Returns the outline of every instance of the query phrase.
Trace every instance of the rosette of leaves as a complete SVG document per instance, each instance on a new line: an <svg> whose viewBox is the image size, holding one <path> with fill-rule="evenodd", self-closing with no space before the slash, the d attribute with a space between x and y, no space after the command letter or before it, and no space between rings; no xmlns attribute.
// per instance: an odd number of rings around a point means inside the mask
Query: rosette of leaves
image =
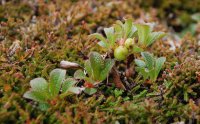
<svg viewBox="0 0 200 124"><path fill-rule="evenodd" d="M164 57L156 58L151 54L147 52L142 52L141 54L144 60L135 59L136 66L137 64L136 70L139 74L143 76L144 80L149 79L150 79L151 82L155 82L156 81L160 71L161 71L163 65L166 60L166 58Z"/></svg>
<svg viewBox="0 0 200 124"><path fill-rule="evenodd" d="M132 20L131 19L127 19L126 21L125 19L125 23L120 22L122 21L117 21L117 23L112 27L108 28L104 28L104 31L106 36L105 38L102 34L96 33L89 35L92 37L94 37L100 40L98 43L100 46L106 48L107 50L114 49L116 45L116 41L123 39L125 40L125 39L129 38L133 38L134 34L135 34L137 29L135 27L133 24Z"/></svg>
<svg viewBox="0 0 200 124"><path fill-rule="evenodd" d="M123 41L122 43L118 43L122 45L124 41L129 38L137 38L139 42L135 43L134 44L134 45L130 51L130 53L136 53L144 51L145 48L152 44L157 40L165 36L165 33L163 32L153 32L150 26L146 24L133 24L132 20L131 19L127 19L126 21L125 19L125 23L122 23L122 22L118 20L114 26L109 28L104 28L104 31L106 36L105 38L102 34L96 33L89 35L92 37L94 37L100 40L98 43L101 46L107 49L108 51L117 47L119 45L115 43L118 41L120 42Z"/></svg>
<svg viewBox="0 0 200 124"><path fill-rule="evenodd" d="M93 87L103 81L108 77L109 73L111 70L114 64L115 63L113 59L104 59L99 53L95 52L91 52L89 56L89 59L85 61L84 67L85 71L85 74L83 70L77 70L74 75L74 78L77 79L81 79L85 81L85 87L88 87L83 91L89 94L92 94L96 92L96 89L94 88Z"/></svg>
<svg viewBox="0 0 200 124"><path fill-rule="evenodd" d="M79 94L83 89L79 87L77 87L74 85L78 82L75 80L70 78L66 79L65 80L66 70L60 69L54 69L54 70L50 72L49 84L44 78L39 77L32 80L30 82L31 89L28 91L24 93L23 97L33 100L40 103L44 103L48 104L49 101L52 100L58 96L61 90L62 94L60 95L65 96L66 93L72 93Z"/></svg>
<svg viewBox="0 0 200 124"><path fill-rule="evenodd" d="M138 41L138 45L139 45L143 48L145 48L152 44L157 40L165 36L165 33L163 32L152 32L152 30L150 26L145 24L135 24L135 25L137 29Z"/></svg>
<svg viewBox="0 0 200 124"><path fill-rule="evenodd" d="M124 39L133 38L136 34L137 29L133 24L133 23L132 19L128 19L124 21L126 22L124 23L122 23L122 22L118 20L116 23L115 25L114 23L114 28L117 35L119 39Z"/></svg>

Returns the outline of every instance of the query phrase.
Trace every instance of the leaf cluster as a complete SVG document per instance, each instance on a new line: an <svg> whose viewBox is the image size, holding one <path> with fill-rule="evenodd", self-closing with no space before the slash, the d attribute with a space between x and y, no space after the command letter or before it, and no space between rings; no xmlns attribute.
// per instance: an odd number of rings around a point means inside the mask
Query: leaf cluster
<svg viewBox="0 0 200 124"><path fill-rule="evenodd" d="M78 94L80 93L82 89L80 87L76 87L75 85L77 82L77 81L71 78L65 79L66 71L67 70L59 69L54 69L54 70L50 72L50 76L49 83L43 78L39 77L40 78L36 78L30 81L31 89L24 94L23 97L28 98L26 99L31 99L38 102L43 103L48 103L48 101L53 99L59 95L60 91L63 93L67 93L71 92L72 93Z"/></svg>
<svg viewBox="0 0 200 124"><path fill-rule="evenodd" d="M122 23L122 22L118 20L113 26L113 27L108 28L104 28L104 31L106 35L106 37L103 37L103 35L98 33L95 33L89 36L95 37L95 38L100 40L98 43L100 46L105 48L108 50L113 49L117 46L119 45L115 44L121 41L119 40L123 40L124 41L129 38L134 38L138 39L138 41L134 46L132 50L133 54L135 52L142 52L144 48L148 47L149 46L157 40L165 36L165 33L163 32L153 32L150 26L146 24L134 24L131 19L127 19L126 21L125 19L125 23Z"/></svg>
<svg viewBox="0 0 200 124"><path fill-rule="evenodd" d="M91 52L89 56L89 59L85 61L84 68L84 69L86 73L85 74L83 70L77 70L74 75L74 78L77 79L81 79L85 81L88 85L93 85L90 87L92 87L97 84L98 84L103 81L109 76L109 72L110 72L112 68L115 63L116 62L112 59L108 58L109 59L104 59L99 53L95 52ZM90 94L95 92L95 90L96 89L92 88L93 91L88 91L89 89L91 90L91 88L86 88L86 92Z"/></svg>
<svg viewBox="0 0 200 124"><path fill-rule="evenodd" d="M136 69L139 73L140 74L143 76L144 80L149 79L153 82L155 82L157 78L159 73L162 68L163 65L166 60L166 58L164 57L156 58L151 54L147 52L142 52L141 54L144 60L136 59L135 60L136 65L137 65Z"/></svg>

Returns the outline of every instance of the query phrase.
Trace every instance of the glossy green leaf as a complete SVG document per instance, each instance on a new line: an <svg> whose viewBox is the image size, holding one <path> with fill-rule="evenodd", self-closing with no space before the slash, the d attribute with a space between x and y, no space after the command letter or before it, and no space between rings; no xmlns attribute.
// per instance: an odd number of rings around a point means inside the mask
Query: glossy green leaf
<svg viewBox="0 0 200 124"><path fill-rule="evenodd" d="M104 28L104 31L108 40L108 46L107 44L108 48L113 48L117 38L117 36L114 31L114 27L109 27L111 28ZM105 45L101 43L101 44L105 46Z"/></svg>
<svg viewBox="0 0 200 124"><path fill-rule="evenodd" d="M43 92L47 92L48 90L48 84L44 78L36 78L30 81L30 83L31 87L33 91Z"/></svg>
<svg viewBox="0 0 200 124"><path fill-rule="evenodd" d="M163 32L152 32L154 33L150 33L148 37L146 46L149 46L150 45L157 40L165 36L165 33Z"/></svg>
<svg viewBox="0 0 200 124"><path fill-rule="evenodd" d="M134 53L138 53L143 51L143 49L135 45L134 44L132 51Z"/></svg>
<svg viewBox="0 0 200 124"><path fill-rule="evenodd" d="M124 28L125 32L125 38L128 38L129 33L130 34L132 27L133 23L131 19L126 19L128 20L125 20Z"/></svg>
<svg viewBox="0 0 200 124"><path fill-rule="evenodd" d="M46 102L47 98L46 99L45 95L40 92L36 91L28 91L24 93L23 97L29 99L39 102Z"/></svg>
<svg viewBox="0 0 200 124"><path fill-rule="evenodd" d="M153 69L149 71L150 80L154 82L155 80L156 82L157 76L155 69Z"/></svg>
<svg viewBox="0 0 200 124"><path fill-rule="evenodd" d="M145 67L146 65L144 61L137 59L135 59L135 64L140 67Z"/></svg>
<svg viewBox="0 0 200 124"><path fill-rule="evenodd" d="M136 33L137 29L133 24L131 30L129 33L127 37L128 38L133 38Z"/></svg>
<svg viewBox="0 0 200 124"><path fill-rule="evenodd" d="M122 37L123 27L122 26L118 24L114 24L114 27L115 33L117 36L117 38L122 38L123 36Z"/></svg>
<svg viewBox="0 0 200 124"><path fill-rule="evenodd" d="M142 45L145 45L146 47L147 43L148 37L151 31L150 26L142 24L137 24L134 26L136 26L138 34L139 39L139 43Z"/></svg>
<svg viewBox="0 0 200 124"><path fill-rule="evenodd" d="M97 44L102 47L106 48L110 47L109 46L107 42L99 41Z"/></svg>
<svg viewBox="0 0 200 124"><path fill-rule="evenodd" d="M109 47L108 43L106 39L107 38L104 38L101 34L97 33L93 33L95 34L91 34L90 37L95 37L95 38L100 40L101 41L99 45L101 46L102 44L102 46L107 48L108 47Z"/></svg>
<svg viewBox="0 0 200 124"><path fill-rule="evenodd" d="M141 54L145 61L146 65L149 70L153 69L154 65L155 62L153 61L155 61L153 55L147 52L142 52Z"/></svg>
<svg viewBox="0 0 200 124"><path fill-rule="evenodd" d="M166 60L166 58L165 57L161 57L157 59L153 57L153 55L147 52L143 52L141 53L145 61L140 60L136 59L135 58L135 62L138 67L136 67L136 71L137 71L142 75L145 80L149 77L152 82L156 81L156 80L161 69L163 65Z"/></svg>
<svg viewBox="0 0 200 124"><path fill-rule="evenodd" d="M157 58L156 61L156 65L155 70L156 68L156 74L158 75L163 65L166 60L166 58L164 57L159 57L161 58Z"/></svg>
<svg viewBox="0 0 200 124"><path fill-rule="evenodd" d="M66 92L78 82L74 79L72 78L68 78L63 82L62 87L62 91L63 93Z"/></svg>
<svg viewBox="0 0 200 124"><path fill-rule="evenodd" d="M59 92L63 81L65 79L66 71L67 70L59 69L53 69L55 70L51 71L50 76L50 82L49 86L50 90L49 88L50 92L50 93L53 97L54 96L58 95Z"/></svg>
<svg viewBox="0 0 200 124"><path fill-rule="evenodd" d="M115 63L115 61L111 59L106 59L104 65L104 67L101 72L100 79L101 81L105 80L109 73Z"/></svg>
<svg viewBox="0 0 200 124"><path fill-rule="evenodd" d="M145 81L149 76L149 71L146 71L148 70L142 67L136 67L136 71L140 73L138 74L141 74L143 77Z"/></svg>
<svg viewBox="0 0 200 124"><path fill-rule="evenodd" d="M94 37L100 40L100 41L107 42L106 38L104 38L101 34L97 33L93 33L95 34L91 34L90 37Z"/></svg>
<svg viewBox="0 0 200 124"><path fill-rule="evenodd" d="M84 64L85 69L87 73L90 77L94 77L93 72L90 61L88 60L86 60Z"/></svg>
<svg viewBox="0 0 200 124"><path fill-rule="evenodd" d="M89 59L91 66L93 75L93 79L99 79L102 68L103 70L104 62L103 58L99 53L95 52L91 52L89 58Z"/></svg>
<svg viewBox="0 0 200 124"><path fill-rule="evenodd" d="M108 40L110 41L108 42L112 42L114 39L114 28L112 27L108 28L104 28L104 31Z"/></svg>
<svg viewBox="0 0 200 124"><path fill-rule="evenodd" d="M81 69L77 70L74 74L74 78L77 79L85 79L86 76L85 75L83 71L84 70L79 70Z"/></svg>
<svg viewBox="0 0 200 124"><path fill-rule="evenodd" d="M119 20L118 21L117 19L116 24L122 27L125 25Z"/></svg>

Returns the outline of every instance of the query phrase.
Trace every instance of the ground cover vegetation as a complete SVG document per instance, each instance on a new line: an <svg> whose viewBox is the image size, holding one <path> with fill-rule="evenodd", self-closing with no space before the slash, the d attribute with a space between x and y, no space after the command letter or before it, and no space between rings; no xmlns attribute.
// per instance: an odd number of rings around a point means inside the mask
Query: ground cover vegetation
<svg viewBox="0 0 200 124"><path fill-rule="evenodd" d="M200 25L200 4L198 0L191 1L179 0L168 1L162 0L159 2L156 0L128 0L124 1L112 0L90 0L86 1L76 0L47 0L41 1L31 0L10 0L6 1L2 0L0 7L0 123L14 123L18 124L25 123L29 124L40 123L90 124L111 123L115 124L152 123L186 123L193 124L200 123L200 33L199 29Z"/></svg>

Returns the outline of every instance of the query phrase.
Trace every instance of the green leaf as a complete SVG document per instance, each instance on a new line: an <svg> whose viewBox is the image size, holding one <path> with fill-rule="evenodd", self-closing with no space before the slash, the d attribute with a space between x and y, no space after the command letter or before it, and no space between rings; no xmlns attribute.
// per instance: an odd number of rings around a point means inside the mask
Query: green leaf
<svg viewBox="0 0 200 124"><path fill-rule="evenodd" d="M111 28L104 28L104 31L108 40L111 42L113 41L114 31L114 27L109 27Z"/></svg>
<svg viewBox="0 0 200 124"><path fill-rule="evenodd" d="M134 53L138 53L143 51L143 49L135 45L134 44L132 51Z"/></svg>
<svg viewBox="0 0 200 124"><path fill-rule="evenodd" d="M123 31L123 27L119 24L114 24L114 28L116 37L117 38L121 39L123 37L122 33Z"/></svg>
<svg viewBox="0 0 200 124"><path fill-rule="evenodd" d="M113 47L116 41L117 37L117 36L114 32L114 27L109 27L111 28L104 28L104 31L108 40L108 47L114 48Z"/></svg>
<svg viewBox="0 0 200 124"><path fill-rule="evenodd" d="M118 21L117 19L116 24L122 27L125 25L119 20Z"/></svg>
<svg viewBox="0 0 200 124"><path fill-rule="evenodd" d="M91 52L89 58L89 59L91 66L93 75L93 79L96 80L98 80L100 76L101 70L103 69L104 63L103 57L98 53L96 52Z"/></svg>
<svg viewBox="0 0 200 124"><path fill-rule="evenodd" d="M114 28L116 36L118 39L125 38L125 39L130 38L132 38L135 33L136 33L137 29L134 25L133 27L133 24L132 19L126 19L124 25L121 21L117 21L115 25L114 23Z"/></svg>
<svg viewBox="0 0 200 124"><path fill-rule="evenodd" d="M91 37L96 37L94 38L101 40L99 41L107 42L106 38L104 38L101 34L97 33L95 33L88 36Z"/></svg>
<svg viewBox="0 0 200 124"><path fill-rule="evenodd" d="M126 21L125 19L124 29L125 27L124 31L125 29L125 38L127 38L131 31L133 23L131 19L127 19Z"/></svg>
<svg viewBox="0 0 200 124"><path fill-rule="evenodd" d="M24 93L23 97L29 99L39 102L44 102L42 103L46 102L47 98L45 97L46 96L37 91L28 91Z"/></svg>
<svg viewBox="0 0 200 124"><path fill-rule="evenodd" d="M36 78L32 80L31 79L30 84L33 92L34 91L40 92L40 94L42 94L47 98L49 98L50 97L49 92L48 84L44 78Z"/></svg>
<svg viewBox="0 0 200 124"><path fill-rule="evenodd" d="M105 80L109 73L115 63L115 61L111 59L106 59L104 65L104 69L101 71L100 78L101 81Z"/></svg>
<svg viewBox="0 0 200 124"><path fill-rule="evenodd" d="M86 94L91 95L97 92L97 89L93 88L86 88L84 91Z"/></svg>
<svg viewBox="0 0 200 124"><path fill-rule="evenodd" d="M147 40L149 35L151 31L150 26L142 24L138 24L134 25L136 26L138 32L139 42L142 46L143 45L147 46Z"/></svg>
<svg viewBox="0 0 200 124"><path fill-rule="evenodd" d="M165 33L163 32L152 32L154 33L150 33L148 39L147 38L147 42L146 46L149 46L150 45L157 40L165 36Z"/></svg>
<svg viewBox="0 0 200 124"><path fill-rule="evenodd" d="M146 68L140 67L136 67L136 71L139 72L139 75L140 73L143 77L145 81L149 76L149 72Z"/></svg>
<svg viewBox="0 0 200 124"><path fill-rule="evenodd" d="M87 73L90 77L94 77L92 69L91 64L89 60L86 60L84 64L85 69Z"/></svg>
<svg viewBox="0 0 200 124"><path fill-rule="evenodd" d="M142 52L141 54L145 61L146 65L149 70L153 69L155 63L154 60L155 62L153 55L147 52Z"/></svg>
<svg viewBox="0 0 200 124"><path fill-rule="evenodd" d="M67 70L59 69L53 69L55 70L51 71L50 76L50 82L49 89L50 87L49 91L50 89L50 93L53 97L54 96L58 95L59 92L63 81L65 79L66 71Z"/></svg>
<svg viewBox="0 0 200 124"><path fill-rule="evenodd" d="M119 19L118 22L117 20L115 26L114 24L116 34L117 34L119 39L123 38L125 32L124 25Z"/></svg>
<svg viewBox="0 0 200 124"><path fill-rule="evenodd" d="M95 34L92 34L88 37L95 37L95 38L100 40L100 41L104 43L103 45L104 45L107 49L108 45L106 38L104 38L101 34L97 33L93 33Z"/></svg>
<svg viewBox="0 0 200 124"><path fill-rule="evenodd" d="M135 62L138 67L136 67L136 71L140 73L138 74L141 74L146 81L147 78L151 78L149 79L154 82L154 80L155 82L161 69L166 59L165 57L161 57L157 59L153 57L153 55L147 52L142 52L141 54L145 61L145 62L141 60L135 59Z"/></svg>
<svg viewBox="0 0 200 124"><path fill-rule="evenodd" d="M156 75L156 73L155 69L153 69L149 71L150 80L154 82L155 81L156 81L158 75Z"/></svg>
<svg viewBox="0 0 200 124"><path fill-rule="evenodd" d="M156 61L156 65L155 70L156 68L156 74L158 75L163 65L166 60L166 58L164 57L159 57L161 58L157 58Z"/></svg>
<svg viewBox="0 0 200 124"><path fill-rule="evenodd" d="M133 37L135 34L137 30L137 28L136 27L132 25L131 31L130 32L127 37L128 38L133 38Z"/></svg>
<svg viewBox="0 0 200 124"><path fill-rule="evenodd" d="M86 76L85 75L83 71L84 70L79 70L81 69L77 70L74 74L74 78L77 79L85 79Z"/></svg>
<svg viewBox="0 0 200 124"><path fill-rule="evenodd" d="M121 32L122 32L122 29L121 25L117 24L114 24L113 26L116 33Z"/></svg>
<svg viewBox="0 0 200 124"><path fill-rule="evenodd" d="M78 82L74 79L72 78L68 78L63 82L62 87L62 93L66 92Z"/></svg>
<svg viewBox="0 0 200 124"><path fill-rule="evenodd" d="M135 59L135 64L140 67L144 67L144 69L146 65L144 61L137 59Z"/></svg>
<svg viewBox="0 0 200 124"><path fill-rule="evenodd" d="M33 91L43 92L47 92L48 90L48 84L44 78L36 78L30 81L30 83L31 87Z"/></svg>
<svg viewBox="0 0 200 124"><path fill-rule="evenodd" d="M107 42L99 41L97 44L102 47L106 48L110 47L109 46Z"/></svg>

